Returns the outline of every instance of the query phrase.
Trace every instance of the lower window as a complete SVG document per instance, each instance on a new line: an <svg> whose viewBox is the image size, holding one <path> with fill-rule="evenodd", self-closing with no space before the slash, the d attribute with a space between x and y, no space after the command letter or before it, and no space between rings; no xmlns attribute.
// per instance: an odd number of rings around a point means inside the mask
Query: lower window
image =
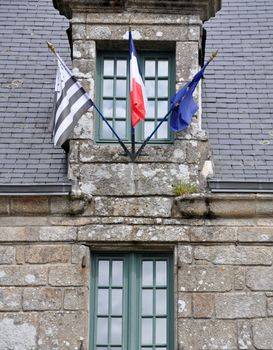
<svg viewBox="0 0 273 350"><path fill-rule="evenodd" d="M91 338L90 350L173 350L174 329L173 324L173 266L172 255L162 254L122 253L124 254L94 254L92 259L91 294Z"/></svg>

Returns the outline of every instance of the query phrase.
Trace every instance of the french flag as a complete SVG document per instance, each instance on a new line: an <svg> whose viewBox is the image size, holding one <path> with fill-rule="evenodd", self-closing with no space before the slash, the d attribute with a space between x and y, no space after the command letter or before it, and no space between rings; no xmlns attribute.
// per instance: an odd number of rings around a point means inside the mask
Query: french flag
<svg viewBox="0 0 273 350"><path fill-rule="evenodd" d="M131 32L129 32L129 36L130 58L130 99L131 111L132 125L134 129L138 122L144 119L147 113L147 100L143 81L140 70L138 65L136 52L135 47L133 41Z"/></svg>

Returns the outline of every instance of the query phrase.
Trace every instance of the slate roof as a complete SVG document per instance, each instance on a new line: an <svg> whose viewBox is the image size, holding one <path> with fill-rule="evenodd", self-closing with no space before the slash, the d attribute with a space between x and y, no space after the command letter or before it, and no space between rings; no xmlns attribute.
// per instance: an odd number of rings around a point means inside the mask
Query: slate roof
<svg viewBox="0 0 273 350"><path fill-rule="evenodd" d="M216 170L214 178L220 181L231 180L238 182L267 182L273 180L273 0L223 0L221 9L216 16L208 21L205 25L207 32L206 55L209 56L212 51L219 47L220 51L217 58L206 70L203 89L203 128L207 129L209 136L209 140L212 145Z"/></svg>
<svg viewBox="0 0 273 350"><path fill-rule="evenodd" d="M53 8L52 0L1 0L0 5L0 134L0 184L20 184L67 183L66 155L61 148L54 149L48 129L48 122L51 115L56 65L54 57L47 49L46 40L53 41L61 54L67 61L69 57L68 41L65 32L68 27L68 21Z"/></svg>

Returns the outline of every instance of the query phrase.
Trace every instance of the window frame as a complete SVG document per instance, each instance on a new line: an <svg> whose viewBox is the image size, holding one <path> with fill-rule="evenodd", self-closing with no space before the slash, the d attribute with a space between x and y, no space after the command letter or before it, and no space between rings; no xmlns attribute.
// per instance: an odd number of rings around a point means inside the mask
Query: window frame
<svg viewBox="0 0 273 350"><path fill-rule="evenodd" d="M97 349L96 340L96 335L97 325L96 318L98 317L97 312L97 299L98 295L97 290L102 287L97 285L98 277L98 264L99 260L124 260L123 276L124 300L123 298L122 327L122 350L162 349L171 350L174 348L174 275L173 254L168 252L149 252L113 252L92 252L91 257L91 264L90 313L90 341L89 350ZM143 288L140 277L142 268L141 264L143 260L156 261L164 260L163 259L167 261L167 282L166 286L167 296L167 309L166 313L167 327L167 342L166 346L152 345L148 345L144 346L140 344L141 336L141 319L144 317L141 314L142 303L141 296L141 291ZM115 349L112 344L108 344L107 350L112 348ZM159 318L158 315L153 315L152 318ZM153 285L153 289L158 289L158 286ZM109 309L108 311L108 317L111 317Z"/></svg>
<svg viewBox="0 0 273 350"><path fill-rule="evenodd" d="M130 103L129 100L129 56L128 51L116 51L97 50L96 71L96 103L100 111L103 111L102 105L103 99L102 95L103 81L103 62L104 58L125 59L127 60L127 85L126 108L126 132L128 137L122 139L125 144L132 143L130 138L131 132ZM168 85L168 106L170 106L170 101L175 92L175 85L176 81L175 72L175 53L173 50L167 51L148 51L144 50L142 51L138 51L138 60L144 77L145 76L144 65L145 59L154 58L157 60L164 59L168 59L169 64ZM105 144L116 144L118 141L114 138L111 140L106 138L104 139L100 137L101 127L104 122L102 120L96 111L95 116L95 142ZM155 145L170 144L174 142L174 134L168 127L168 137L165 139L151 139L149 143ZM144 122L140 122L135 129L136 144L140 144L144 141L145 137L142 138L142 134L144 137ZM156 81L161 80L160 77L156 76ZM114 80L118 79L115 74ZM144 120L149 121L147 117ZM161 120L164 116L160 116ZM168 125L169 123L169 117L168 119Z"/></svg>

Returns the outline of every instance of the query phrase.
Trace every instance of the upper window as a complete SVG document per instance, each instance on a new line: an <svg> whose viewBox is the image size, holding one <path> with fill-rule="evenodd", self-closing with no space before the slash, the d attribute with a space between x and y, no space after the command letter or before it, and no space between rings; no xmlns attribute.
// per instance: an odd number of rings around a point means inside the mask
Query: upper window
<svg viewBox="0 0 273 350"><path fill-rule="evenodd" d="M129 62L128 53L98 52L98 58L97 97L98 105L104 116L122 139L125 141L130 141L131 129L130 103L129 100ZM174 66L174 55L171 53L155 53L143 52L138 55L138 59L145 82L146 91L148 100L148 114L143 122L138 123L136 130L136 141L141 142L148 137L160 121L169 110L170 100L175 91ZM117 140L108 126L97 116L96 140L103 142L114 142ZM166 143L171 141L171 133L168 122L164 122L153 137L151 141L156 142Z"/></svg>
<svg viewBox="0 0 273 350"><path fill-rule="evenodd" d="M91 335L90 350L173 350L173 293L172 260L171 255L161 254L152 256L138 253L129 253L116 255L106 255L98 254L93 256L91 298Z"/></svg>

